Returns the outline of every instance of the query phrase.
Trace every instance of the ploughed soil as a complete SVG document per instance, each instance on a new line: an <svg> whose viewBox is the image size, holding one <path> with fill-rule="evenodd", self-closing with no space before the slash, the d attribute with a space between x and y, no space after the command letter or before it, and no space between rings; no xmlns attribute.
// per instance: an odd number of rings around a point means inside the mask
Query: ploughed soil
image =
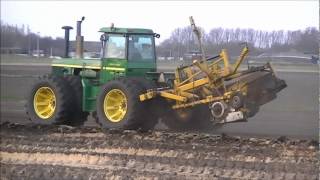
<svg viewBox="0 0 320 180"><path fill-rule="evenodd" d="M275 139L267 138L253 138L197 133L162 131L143 132L116 130L105 130L95 127L80 127L74 128L66 126L48 126L28 124L23 125L8 123L1 123L1 141L0 160L1 170L0 179L111 179L260 179L288 179L307 180L318 179L319 169L319 153L318 142L305 140L289 139L285 137L280 137Z"/></svg>

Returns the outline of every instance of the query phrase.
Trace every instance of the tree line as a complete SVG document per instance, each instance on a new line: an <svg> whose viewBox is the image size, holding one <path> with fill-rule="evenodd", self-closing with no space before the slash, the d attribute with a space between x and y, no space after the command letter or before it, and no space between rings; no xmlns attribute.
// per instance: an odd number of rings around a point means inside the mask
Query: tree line
<svg viewBox="0 0 320 180"><path fill-rule="evenodd" d="M203 44L207 54L218 53L222 47L228 49L229 53L233 55L238 55L241 50L240 42L241 43L246 41L251 49L251 54L259 55L263 52L284 52L292 50L303 53L307 53L318 54L319 52L318 44L319 38L319 31L314 27L309 27L303 30L289 31L280 30L276 31L266 31L250 29L242 29L238 28L234 29L222 28L216 28L212 29L207 33L200 27L200 31L202 35ZM165 56L180 57L189 52L194 52L197 48L197 41L194 36L191 27L184 27L182 28L177 28L173 30L171 36L160 44L158 48L158 55Z"/></svg>
<svg viewBox="0 0 320 180"><path fill-rule="evenodd" d="M63 55L64 40L63 38L59 38L53 39L54 38L48 36L42 37L37 33L31 31L29 27L24 25L20 26L7 24L2 21L1 22L1 53L13 53L32 54L32 51L37 50L37 42L39 39L40 49L44 51L45 54L50 55L52 51L53 55Z"/></svg>
<svg viewBox="0 0 320 180"><path fill-rule="evenodd" d="M205 51L207 55L212 55L218 53L221 48L226 48L231 55L238 55L241 50L240 42L241 43L246 41L251 49L251 55L257 55L266 52L284 52L292 50L303 53L319 54L318 44L319 38L319 31L314 27L309 27L303 30L289 31L280 30L276 31L266 31L250 29L243 29L237 28L233 29L223 28L216 28L212 29L207 33L200 27ZM20 26L7 24L1 21L1 51L3 54L3 50L14 49L19 50L19 53L30 54L37 48L37 41L38 39L45 54L50 55L51 52L54 55L62 56L64 49L64 38L41 37L36 33L31 31L29 27L24 25ZM197 42L190 26L178 28L173 30L169 38L164 40L157 47L157 55L163 57L173 57L175 58L184 57L184 55L198 50ZM96 52L100 52L98 48Z"/></svg>

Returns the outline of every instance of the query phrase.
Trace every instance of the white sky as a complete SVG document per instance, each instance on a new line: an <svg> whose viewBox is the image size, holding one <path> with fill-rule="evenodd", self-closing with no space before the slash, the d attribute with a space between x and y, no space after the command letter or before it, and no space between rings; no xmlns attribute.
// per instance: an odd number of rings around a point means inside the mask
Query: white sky
<svg viewBox="0 0 320 180"><path fill-rule="evenodd" d="M231 28L252 28L262 30L292 30L303 29L310 26L319 27L319 1L152 1L110 1L106 2L102 1L1 1L1 20L8 24L29 25L32 32L40 32L40 36L64 37L64 31L60 28L65 25L70 25L75 28L71 32L71 40L75 39L76 29L76 21L85 15L86 19L82 24L82 34L86 40L95 41L99 40L100 34L97 32L101 26L108 26L113 22L116 27L149 28L160 34L161 38L158 42L168 38L174 28L189 26L189 15L193 16L197 25L203 27L207 32L211 29L216 27Z"/></svg>

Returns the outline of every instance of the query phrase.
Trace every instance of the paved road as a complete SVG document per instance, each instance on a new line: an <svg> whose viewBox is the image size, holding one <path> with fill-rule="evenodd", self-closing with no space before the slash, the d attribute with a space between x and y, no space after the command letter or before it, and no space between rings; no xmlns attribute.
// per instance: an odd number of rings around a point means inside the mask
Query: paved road
<svg viewBox="0 0 320 180"><path fill-rule="evenodd" d="M317 67L297 67L291 68L287 66L282 68L276 67L279 71L278 76L286 80L288 87L278 94L278 98L270 103L263 106L258 114L245 123L236 123L226 125L220 129L211 131L214 133L226 133L235 135L256 136L286 136L309 139L318 139L319 117L319 76ZM26 118L23 111L23 107L26 90L36 78L36 76L50 72L50 67L46 66L35 66L31 64L22 66L18 64L14 65L2 64L1 67L1 121L22 122L26 122ZM90 118L86 125L94 125L94 121ZM167 68L163 65L163 69Z"/></svg>

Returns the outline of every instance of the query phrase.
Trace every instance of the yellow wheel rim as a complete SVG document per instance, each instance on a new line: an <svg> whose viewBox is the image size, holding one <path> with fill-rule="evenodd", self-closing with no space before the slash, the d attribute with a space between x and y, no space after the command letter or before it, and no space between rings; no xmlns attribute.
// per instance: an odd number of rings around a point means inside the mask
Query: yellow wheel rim
<svg viewBox="0 0 320 180"><path fill-rule="evenodd" d="M42 119L46 119L50 118L54 114L56 106L56 97L53 91L50 87L40 87L36 92L34 96L34 109L36 114Z"/></svg>
<svg viewBox="0 0 320 180"><path fill-rule="evenodd" d="M104 112L107 118L112 122L119 122L123 119L126 114L127 110L127 99L125 95L121 90L117 89L113 89L107 93L104 99Z"/></svg>

